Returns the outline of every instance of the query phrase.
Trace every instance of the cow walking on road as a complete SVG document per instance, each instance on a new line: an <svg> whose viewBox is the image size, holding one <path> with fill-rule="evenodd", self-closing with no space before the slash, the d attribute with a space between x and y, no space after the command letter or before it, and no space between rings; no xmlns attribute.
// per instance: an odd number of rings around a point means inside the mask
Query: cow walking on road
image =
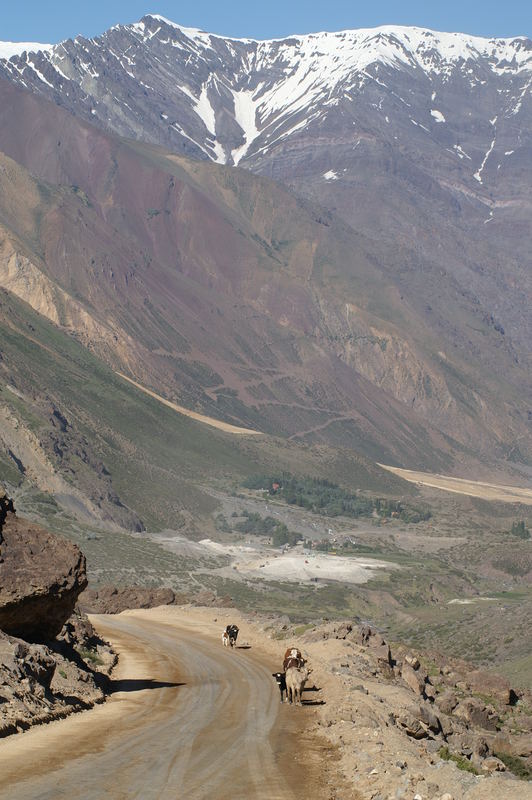
<svg viewBox="0 0 532 800"><path fill-rule="evenodd" d="M222 641L224 646L228 646L234 648L236 644L239 628L234 624L230 624L232 625L227 625L222 635Z"/></svg>
<svg viewBox="0 0 532 800"><path fill-rule="evenodd" d="M285 676L287 695L288 702L298 705L301 705L301 694L311 671L305 667L299 668L295 667L291 667L287 669Z"/></svg>

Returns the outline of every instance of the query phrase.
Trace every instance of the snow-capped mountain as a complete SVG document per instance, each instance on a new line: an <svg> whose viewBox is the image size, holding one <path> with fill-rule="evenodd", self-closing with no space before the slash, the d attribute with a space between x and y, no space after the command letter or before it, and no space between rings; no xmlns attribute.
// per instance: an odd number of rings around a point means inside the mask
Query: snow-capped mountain
<svg viewBox="0 0 532 800"><path fill-rule="evenodd" d="M493 324L511 336L519 359L528 358L532 348L532 273L529 260L532 229L532 43L528 38L494 39L396 26L331 33L326 32L266 41L228 38L177 25L159 15L148 15L135 24L116 26L94 39L79 37L37 52L24 52L0 62L0 77L42 95L93 124L129 138L148 141L192 158L239 166L283 182L293 191L324 206L366 237L409 248L411 257L383 264L402 293L453 330L443 281L451 286L449 297L468 295L487 309Z"/></svg>
<svg viewBox="0 0 532 800"><path fill-rule="evenodd" d="M20 55L27 52L36 52L43 51L45 52L52 49L54 45L31 42L0 42L0 59L9 59L16 55Z"/></svg>
<svg viewBox="0 0 532 800"><path fill-rule="evenodd" d="M330 33L320 33L267 41L231 39L180 26L160 16L150 14L137 23L115 27L95 39L76 38L51 47L21 45L23 52L16 53L1 66L0 73L18 84L52 97L88 119L125 135L144 137L194 156L231 164L249 163L255 165L281 143L321 125L330 115L343 115L355 128L360 104L377 96L376 112L386 125L398 111L411 123L441 139L441 127L447 124L449 90L458 83L472 102L486 94L488 83L498 93L497 116L515 116L521 111L532 77L532 43L524 38L490 40L466 35L395 26ZM395 91L394 82L406 77L411 87ZM454 159L469 158L453 141ZM475 163L480 183L485 165ZM413 90L423 101L422 109L412 98Z"/></svg>
<svg viewBox="0 0 532 800"><path fill-rule="evenodd" d="M171 345L172 358L186 340L210 370L227 364L227 385L254 407L257 398L282 404L286 418L306 402L341 416L355 408L377 429L379 442L393 435L417 448L419 439L400 421L402 413L441 425L447 438L473 447L479 435L485 447L517 461L530 451L532 320L532 42L526 38L495 40L402 27L314 34L269 41L237 40L182 27L151 14L135 24L116 26L95 39L76 38L37 52L26 51L0 61L0 151L47 185L59 185L76 211L42 243L63 292L90 281L89 304L129 322L134 297L141 309L164 308L163 325L152 339L153 319L142 310L139 336L150 354L145 369L154 369L155 350L160 352L163 380L170 392L190 385L186 370L167 371L166 322L180 334ZM264 353L279 342L272 386L262 387ZM15 215L12 186L5 178L5 205L16 228L36 213ZM300 362L305 365L293 393L284 383ZM104 277L106 304L92 296L92 283ZM310 416L305 431L321 430L323 421ZM251 352L258 354L248 375L241 366ZM392 400L375 416L372 410L384 395ZM239 423L249 422L247 409L238 405ZM202 310L189 326L187 316L191 308ZM148 285L136 283L150 264ZM280 415L276 406L271 430L278 430ZM205 331L207 313L214 327Z"/></svg>

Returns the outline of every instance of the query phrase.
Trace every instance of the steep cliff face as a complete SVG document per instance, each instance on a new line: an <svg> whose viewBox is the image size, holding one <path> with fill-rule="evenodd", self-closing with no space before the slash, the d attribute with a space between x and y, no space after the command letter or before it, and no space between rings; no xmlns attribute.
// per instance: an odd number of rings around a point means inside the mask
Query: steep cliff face
<svg viewBox="0 0 532 800"><path fill-rule="evenodd" d="M14 513L14 507L12 499L8 497L4 490L0 486L0 545L3 542L2 529L7 516L10 514Z"/></svg>
<svg viewBox="0 0 532 800"><path fill-rule="evenodd" d="M84 710L104 701L107 683L106 678L115 662L115 655L105 643L98 638L88 622L78 615L71 618L63 630L59 640L45 644L30 643L0 631L0 738L25 730L29 727L62 718L74 712Z"/></svg>
<svg viewBox="0 0 532 800"><path fill-rule="evenodd" d="M40 267L24 254L24 249L14 241L9 231L0 226L0 237L3 237L0 246L0 285L32 307L37 312L56 324L75 333L80 339L93 348L103 350L108 349L108 343L117 337L116 331L95 319L80 303L46 275Z"/></svg>

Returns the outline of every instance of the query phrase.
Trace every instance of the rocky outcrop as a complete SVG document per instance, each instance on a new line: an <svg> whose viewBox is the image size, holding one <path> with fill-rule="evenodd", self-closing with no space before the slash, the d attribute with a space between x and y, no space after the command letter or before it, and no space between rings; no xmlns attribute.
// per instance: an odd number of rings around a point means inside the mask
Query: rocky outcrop
<svg viewBox="0 0 532 800"><path fill-rule="evenodd" d="M104 699L108 675L116 659L110 647L98 637L87 617L73 609L79 594L86 586L85 557L76 546L55 536L27 520L17 518L12 500L0 489L0 738L38 724L90 707Z"/></svg>
<svg viewBox="0 0 532 800"><path fill-rule="evenodd" d="M177 596L171 588L152 588L141 586L128 586L122 587L104 586L97 589L88 589L84 591L79 600L80 607L87 612L105 614L117 614L127 609L150 608L162 605L171 605L185 602L184 596Z"/></svg>
<svg viewBox="0 0 532 800"><path fill-rule="evenodd" d="M0 563L0 630L10 635L32 642L44 642L55 638L73 611L79 594L87 585L85 558L77 546L52 534L30 521L17 518L11 504L4 499L4 519L1 526Z"/></svg>
<svg viewBox="0 0 532 800"><path fill-rule="evenodd" d="M107 586L86 589L79 598L79 606L85 613L116 614L128 609L149 608L165 605L183 605L189 603L194 606L233 607L234 601L229 595L219 596L208 590L202 590L195 594L187 594L180 592L175 592L167 587L152 588L143 586L132 585L119 587Z"/></svg>
<svg viewBox="0 0 532 800"><path fill-rule="evenodd" d="M56 639L48 644L31 644L0 631L0 738L24 730L33 725L47 722L90 707L104 700L107 684L107 677L116 660L115 654L96 634L87 618L77 613L66 624Z"/></svg>
<svg viewBox="0 0 532 800"><path fill-rule="evenodd" d="M0 486L0 545L2 542L2 528L5 520L8 513L14 513L14 509L13 502L7 495L4 490Z"/></svg>
<svg viewBox="0 0 532 800"><path fill-rule="evenodd" d="M368 715L372 717L375 731L392 727L428 752L458 765L465 774L493 774L503 772L510 778L504 759L508 756L515 759L513 764L532 773L532 719L527 712L532 699L531 693L514 689L504 678L479 670L471 670L470 665L457 659L450 661L437 654L414 654L402 646L394 647L393 653L381 634L372 627L344 621L319 625L304 635L303 641L310 644L338 639L343 648L342 657L329 662L330 672L341 679L348 693L357 698L355 705L360 708L360 697L382 692L380 703L376 705L367 699ZM352 713L347 702L342 717L361 727L363 723L359 714ZM326 715L322 725L327 728L335 725L335 719ZM383 701L387 711L379 722L380 705Z"/></svg>
<svg viewBox="0 0 532 800"><path fill-rule="evenodd" d="M470 689L474 692L480 693L491 698L496 702L505 706L513 706L518 702L519 698L518 693L513 689L508 681L501 676L495 675L482 670L476 670L469 673L467 679Z"/></svg>

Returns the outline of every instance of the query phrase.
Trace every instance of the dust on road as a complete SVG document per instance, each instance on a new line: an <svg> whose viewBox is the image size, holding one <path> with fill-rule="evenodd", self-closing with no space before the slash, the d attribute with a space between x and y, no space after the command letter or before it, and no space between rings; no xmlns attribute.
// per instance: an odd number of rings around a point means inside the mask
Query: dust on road
<svg viewBox="0 0 532 800"><path fill-rule="evenodd" d="M0 799L5 800L57 800L64 798L84 800L178 800L248 800L304 800L330 797L321 784L321 744L305 734L305 716L311 709L282 707L269 665L253 649L228 651L222 647L215 624L207 632L204 622L155 609L116 616L96 616L91 619L99 632L113 643L121 655L118 675L114 677L116 693L101 707L12 737L0 743Z"/></svg>

